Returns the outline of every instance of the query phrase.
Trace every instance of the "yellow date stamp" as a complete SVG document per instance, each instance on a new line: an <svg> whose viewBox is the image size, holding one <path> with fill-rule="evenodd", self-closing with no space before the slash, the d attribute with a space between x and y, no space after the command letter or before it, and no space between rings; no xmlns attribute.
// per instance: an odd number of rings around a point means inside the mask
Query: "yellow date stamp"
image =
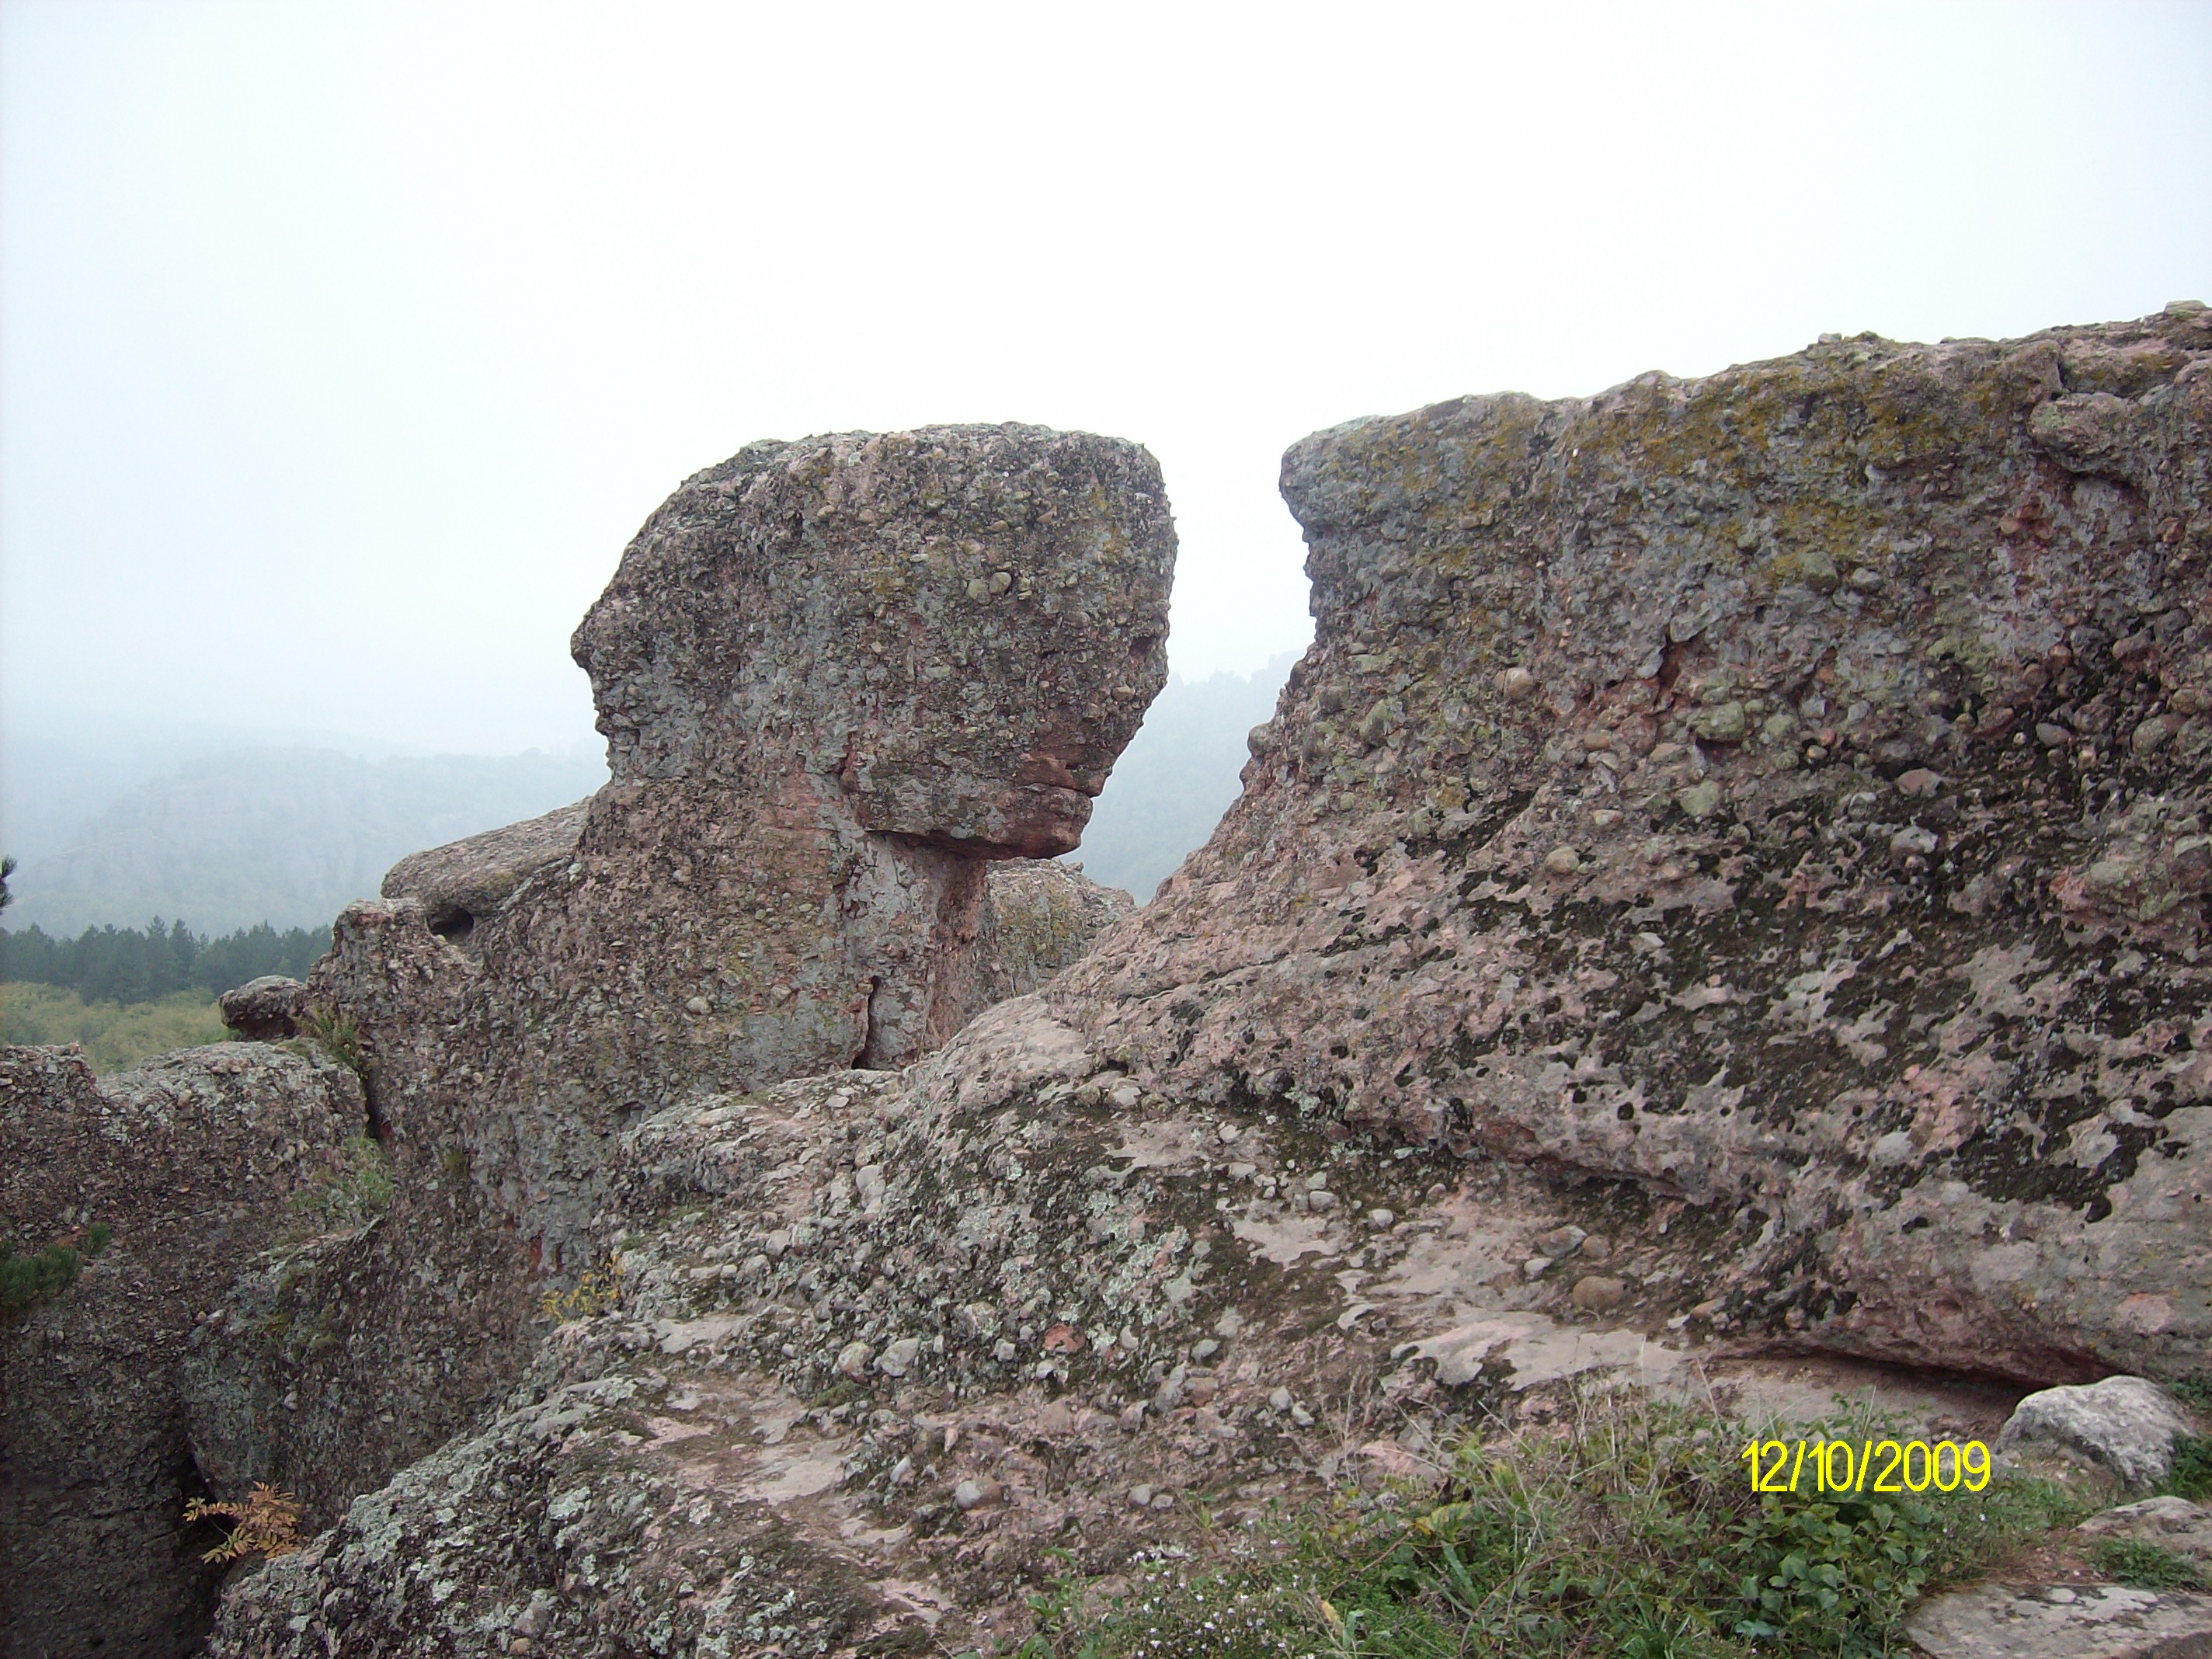
<svg viewBox="0 0 2212 1659"><path fill-rule="evenodd" d="M1790 1444L1779 1439L1747 1442L1740 1455L1748 1465L1753 1489L1759 1492L1847 1495L1923 1493L1928 1491L1980 1492L1989 1486L1991 1467L1990 1449L1978 1440L1964 1443L1861 1439L1857 1442L1821 1438Z"/></svg>

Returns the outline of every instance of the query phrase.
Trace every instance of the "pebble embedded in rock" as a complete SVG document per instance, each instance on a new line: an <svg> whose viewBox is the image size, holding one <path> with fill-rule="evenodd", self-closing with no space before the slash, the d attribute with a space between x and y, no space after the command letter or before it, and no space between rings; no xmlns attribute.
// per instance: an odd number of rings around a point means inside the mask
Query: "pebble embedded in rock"
<svg viewBox="0 0 2212 1659"><path fill-rule="evenodd" d="M1620 1279L1597 1275L1586 1275L1577 1281L1570 1293L1570 1301L1575 1306L1586 1311L1602 1312L1617 1308L1626 1297L1626 1285Z"/></svg>
<svg viewBox="0 0 2212 1659"><path fill-rule="evenodd" d="M1543 866L1547 872L1554 875L1567 876L1577 872L1582 866L1582 860L1576 849L1567 845L1553 848L1544 859Z"/></svg>
<svg viewBox="0 0 2212 1659"><path fill-rule="evenodd" d="M1003 1487L996 1479L987 1476L979 1478L963 1479L954 1487L953 1501L961 1510L968 1511L996 1501L1002 1494Z"/></svg>

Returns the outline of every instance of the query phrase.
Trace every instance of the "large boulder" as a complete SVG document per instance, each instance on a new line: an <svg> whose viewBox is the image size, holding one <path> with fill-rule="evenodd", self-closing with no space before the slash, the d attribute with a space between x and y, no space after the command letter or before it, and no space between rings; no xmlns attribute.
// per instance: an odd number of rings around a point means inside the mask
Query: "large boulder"
<svg viewBox="0 0 2212 1659"><path fill-rule="evenodd" d="M574 639L609 741L612 781L585 804L402 861L378 900L349 907L307 984L320 1030L362 1057L373 1115L395 1162L392 1212L362 1237L323 1243L246 1282L193 1357L204 1432L222 1468L295 1483L319 1517L459 1430L520 1370L538 1333L542 1292L566 1288L601 1261L590 1234L621 1134L674 1102L848 1067L899 1068L939 1046L990 1002L1060 969L1116 908L1079 876L1037 872L993 893L991 866L1072 849L1109 769L1161 684L1175 538L1156 463L1139 446L1014 425L760 443L688 480L646 523ZM321 1324L344 1340L307 1352L269 1334Z"/></svg>
<svg viewBox="0 0 2212 1659"><path fill-rule="evenodd" d="M112 1230L112 1240L66 1289L7 1320L0 1341L0 1655L168 1656L198 1651L214 1601L216 1576L197 1558L222 1534L181 1525L185 1498L199 1493L174 1367L200 1322L238 1268L288 1234L313 1231L319 1200L343 1182L367 1118L358 1079L325 1057L235 1042L182 1052L106 1079L95 1079L76 1049L0 1048L0 1234L21 1255L62 1239L88 1248L94 1226Z"/></svg>
<svg viewBox="0 0 2212 1659"><path fill-rule="evenodd" d="M1292 447L1282 486L1308 537L1316 632L1215 836L1123 931L1044 993L1063 1018L1166 1095L1267 1100L1311 1121L1638 1186L1728 1236L1694 1273L1703 1327L2046 1382L2198 1366L2212 1332L2212 1066L2206 898L2212 884L2212 641L2205 572L2212 548L2212 312L2180 304L2141 322L1925 347L1861 337L1689 381L1649 374L1592 399L1477 397L1331 429Z"/></svg>

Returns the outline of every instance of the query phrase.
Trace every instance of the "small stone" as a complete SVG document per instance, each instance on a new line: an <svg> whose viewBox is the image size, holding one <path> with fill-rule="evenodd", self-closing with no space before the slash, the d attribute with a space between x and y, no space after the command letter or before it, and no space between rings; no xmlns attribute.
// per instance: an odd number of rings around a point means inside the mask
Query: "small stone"
<svg viewBox="0 0 2212 1659"><path fill-rule="evenodd" d="M711 1012L713 1006L704 996L695 995L688 999L684 1006L689 1012L696 1016L704 1016Z"/></svg>
<svg viewBox="0 0 2212 1659"><path fill-rule="evenodd" d="M1543 866L1547 872L1559 876L1571 876L1581 869L1582 861L1577 850L1571 847L1562 846L1552 849L1544 859Z"/></svg>
<svg viewBox="0 0 2212 1659"><path fill-rule="evenodd" d="M2185 686L2174 690L2166 700L2170 711L2185 716L2191 716L2203 713L2212 707L2212 696L2198 687Z"/></svg>
<svg viewBox="0 0 2212 1659"><path fill-rule="evenodd" d="M2069 746L2075 742L2075 734L2066 727L2053 722L2038 722L2034 729L2036 738L2047 748L2055 749Z"/></svg>
<svg viewBox="0 0 2212 1659"><path fill-rule="evenodd" d="M1747 713L1741 702L1729 701L1711 708L1698 710L1690 716L1689 726L1701 739L1717 744L1736 744L1743 741L1747 731Z"/></svg>
<svg viewBox="0 0 2212 1659"><path fill-rule="evenodd" d="M954 1487L953 1502L962 1511L969 1511L996 1501L1002 1495L1003 1488L997 1480L986 1476L963 1480Z"/></svg>
<svg viewBox="0 0 2212 1659"><path fill-rule="evenodd" d="M1191 1354L1194 1360L1203 1364L1220 1352L1221 1343L1212 1337L1201 1340L1192 1346Z"/></svg>
<svg viewBox="0 0 2212 1659"><path fill-rule="evenodd" d="M1609 830L1618 826L1623 820L1625 815L1618 809L1602 808L1592 811L1589 815L1589 822L1594 828L1601 831Z"/></svg>
<svg viewBox="0 0 2212 1659"><path fill-rule="evenodd" d="M1917 1144L1909 1132L1899 1129L1888 1132L1876 1139L1869 1149L1869 1157L1872 1163L1883 1167L1896 1167L1910 1164L1917 1158L1918 1151Z"/></svg>
<svg viewBox="0 0 2212 1659"><path fill-rule="evenodd" d="M1317 1213L1334 1209L1339 1201L1338 1195L1324 1188L1309 1190L1306 1195L1307 1207L1311 1211Z"/></svg>
<svg viewBox="0 0 2212 1659"><path fill-rule="evenodd" d="M914 1462L911 1456L902 1456L892 1468L888 1477L890 1483L896 1487L902 1487L912 1484L915 1477Z"/></svg>
<svg viewBox="0 0 2212 1659"><path fill-rule="evenodd" d="M1060 1323L1049 1328L1042 1340L1042 1346L1048 1354L1073 1354L1084 1352L1087 1344L1082 1334L1071 1324Z"/></svg>
<svg viewBox="0 0 2212 1659"><path fill-rule="evenodd" d="M1294 1398L1288 1388L1278 1386L1268 1395L1267 1402L1271 1409L1279 1413L1285 1413L1291 1410L1294 1403Z"/></svg>
<svg viewBox="0 0 2212 1659"><path fill-rule="evenodd" d="M1708 817L1720 807L1722 797L1721 789L1717 782L1708 780L1691 786L1680 791L1676 797L1676 804L1686 815L1694 819Z"/></svg>
<svg viewBox="0 0 2212 1659"><path fill-rule="evenodd" d="M1552 1259L1542 1255L1534 1255L1522 1261L1522 1270L1525 1278L1532 1281L1540 1279L1553 1264Z"/></svg>
<svg viewBox="0 0 2212 1659"><path fill-rule="evenodd" d="M1302 1428L1311 1426L1316 1419L1303 1404L1293 1403L1290 1409L1290 1415L1293 1425Z"/></svg>
<svg viewBox="0 0 2212 1659"><path fill-rule="evenodd" d="M1618 1307L1626 1297L1626 1285L1620 1279L1595 1275L1586 1275L1577 1281L1570 1294L1571 1304L1586 1311L1598 1312L1607 1311Z"/></svg>
<svg viewBox="0 0 2212 1659"><path fill-rule="evenodd" d="M1173 1493L1164 1490L1155 1492L1152 1502L1152 1508L1156 1511L1162 1511L1172 1509L1175 1504Z"/></svg>
<svg viewBox="0 0 2212 1659"><path fill-rule="evenodd" d="M2141 721L2134 729L2130 740L2130 749L2136 756L2146 756L2154 752L2168 740L2178 728L2178 724L2171 721L2164 715Z"/></svg>
<svg viewBox="0 0 2212 1659"><path fill-rule="evenodd" d="M1147 1509L1151 1506L1154 1494L1154 1488L1150 1484L1139 1484L1129 1489L1128 1500L1133 1508Z"/></svg>
<svg viewBox="0 0 2212 1659"><path fill-rule="evenodd" d="M994 1343L993 1352L994 1357L1000 1364L1009 1364L1015 1360L1018 1352L1017 1346L1012 1340L1002 1338Z"/></svg>
<svg viewBox="0 0 2212 1659"><path fill-rule="evenodd" d="M1387 1231L1395 1225L1397 1218L1394 1212L1387 1208L1377 1207L1369 1212L1366 1218L1368 1226L1376 1231Z"/></svg>
<svg viewBox="0 0 2212 1659"><path fill-rule="evenodd" d="M1579 1253L1584 1261L1593 1263L1601 1263L1608 1259L1610 1252L1609 1243L1606 1237L1594 1235L1585 1238L1580 1247Z"/></svg>
<svg viewBox="0 0 2212 1659"><path fill-rule="evenodd" d="M921 1345L919 1338L903 1337L891 1343L875 1361L876 1368L880 1373L895 1379L905 1377L919 1356Z"/></svg>
<svg viewBox="0 0 2212 1659"><path fill-rule="evenodd" d="M1538 1235L1534 1239L1538 1253L1553 1261L1562 1259L1579 1249L1589 1237L1584 1229L1567 1224Z"/></svg>
<svg viewBox="0 0 2212 1659"><path fill-rule="evenodd" d="M1940 837L1936 832L1918 825L1910 825L1895 832L1889 840L1888 849L1893 861L1902 862L1915 858L1925 859L1934 855L1940 844Z"/></svg>
<svg viewBox="0 0 2212 1659"><path fill-rule="evenodd" d="M874 1349L866 1341L855 1340L845 1346L839 1352L835 1362L836 1369L848 1379L858 1381L864 1376L870 1362L874 1357Z"/></svg>
<svg viewBox="0 0 2212 1659"><path fill-rule="evenodd" d="M1231 1179L1239 1181L1251 1179L1257 1172L1257 1165L1249 1162L1237 1161L1230 1163L1226 1167L1226 1173Z"/></svg>
<svg viewBox="0 0 2212 1659"><path fill-rule="evenodd" d="M1516 666L1506 670L1500 677L1499 684L1506 697L1514 702L1523 701L1534 694L1538 684L1534 676L1527 668Z"/></svg>
<svg viewBox="0 0 2212 1659"><path fill-rule="evenodd" d="M1895 781L1899 793L1912 799L1927 799L1936 796L1943 781L1939 775L1926 768L1916 768L1901 774Z"/></svg>

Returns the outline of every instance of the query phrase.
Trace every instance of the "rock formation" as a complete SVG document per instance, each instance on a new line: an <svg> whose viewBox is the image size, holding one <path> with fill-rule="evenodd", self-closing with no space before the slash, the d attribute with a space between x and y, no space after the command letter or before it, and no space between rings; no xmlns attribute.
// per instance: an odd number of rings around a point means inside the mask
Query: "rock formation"
<svg viewBox="0 0 2212 1659"><path fill-rule="evenodd" d="M1317 635L1254 748L1243 799L1157 899L1032 993L984 1006L1060 959L1101 908L1034 866L991 892L980 862L1059 851L1158 677L1168 531L1150 462L1126 447L1011 428L757 447L693 480L648 524L575 642L593 678L615 778L580 813L408 861L383 901L350 908L305 994L318 1039L358 1057L397 1174L392 1211L247 1273L186 1357L197 1453L226 1489L265 1471L301 1480L323 1535L228 1588L212 1647L224 1659L325 1654L836 1653L1010 1644L1055 1550L1088 1573L1243 1518L1346 1480L1433 1473L1448 1425L1539 1412L1555 1384L1595 1370L1710 1387L1772 1352L1948 1367L2027 1384L2203 1373L2211 1330L2206 896L2210 892L2212 313L2181 305L2140 323L1923 347L1860 337L1688 383L1651 375L1593 399L1474 398L1322 433L1291 451L1283 486L1309 539ZM280 1355L258 1333L331 1322L340 1347ZM2013 1601L1942 1614L1960 1632L2043 1616Z"/></svg>
<svg viewBox="0 0 2212 1659"><path fill-rule="evenodd" d="M609 739L612 782L578 806L406 859L386 878L383 899L349 907L304 995L358 1053L398 1186L392 1213L365 1235L319 1242L246 1279L193 1356L193 1387L217 1461L238 1478L283 1477L322 1520L457 1431L520 1371L541 1327L540 1295L592 1269L589 1231L622 1132L673 1103L848 1066L898 1067L941 1043L992 999L1030 988L1080 950L1117 904L1074 873L1021 862L1072 849L1108 769L1162 683L1174 536L1155 463L1138 447L1103 438L1003 426L758 444L690 479L642 528L574 640ZM287 1351L264 1330L335 1321L348 1340L317 1354Z"/></svg>
<svg viewBox="0 0 2212 1659"><path fill-rule="evenodd" d="M347 1142L362 1135L367 1119L357 1079L328 1060L252 1043L187 1050L106 1079L94 1079L78 1051L0 1048L0 1212L7 1241L25 1254L105 1224L114 1237L72 1286L0 1326L0 1655L165 1656L191 1650L206 1627L216 1577L196 1557L222 1535L179 1524L186 1497L200 1493L173 1366L211 1304L239 1267L286 1234L313 1231L321 1200L347 1176Z"/></svg>
<svg viewBox="0 0 2212 1659"><path fill-rule="evenodd" d="M2212 312L2180 305L2141 323L1919 347L1861 337L1687 383L1650 374L1593 399L1471 398L1319 434L1285 457L1283 490L1308 534L1317 630L1220 830L1133 926L1046 994L1056 1013L1169 1097L1265 1105L1310 1121L1616 1183L1729 1224L1719 1258L1636 1304L1652 1318L1692 1308L1700 1325L2045 1383L2197 1364L2212 1333L2206 892L2212 890L2212 617L2206 613L2212 453Z"/></svg>

